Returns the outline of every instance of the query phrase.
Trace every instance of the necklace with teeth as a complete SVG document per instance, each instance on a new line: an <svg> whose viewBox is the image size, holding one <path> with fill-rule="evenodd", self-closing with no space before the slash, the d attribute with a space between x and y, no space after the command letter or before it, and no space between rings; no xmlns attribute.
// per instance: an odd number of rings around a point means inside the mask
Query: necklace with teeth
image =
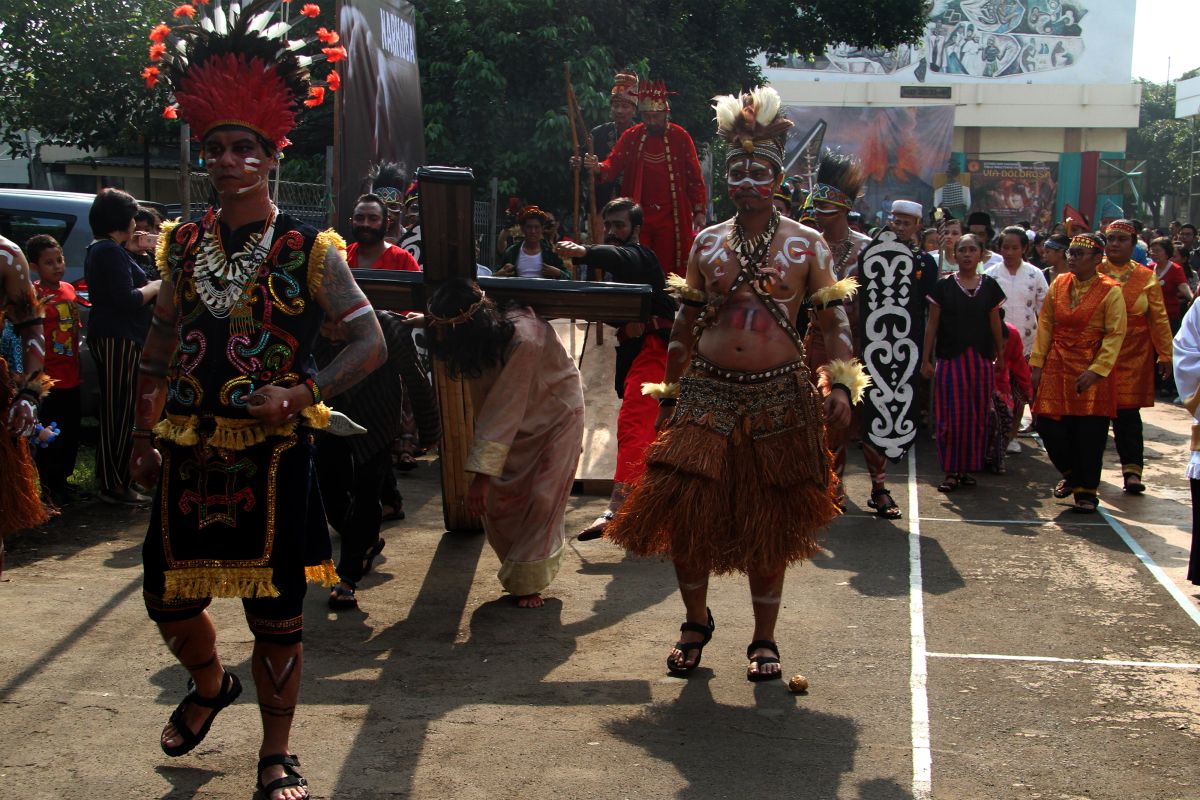
<svg viewBox="0 0 1200 800"><path fill-rule="evenodd" d="M209 312L217 318L226 318L243 298L245 289L267 256L272 241L277 209L272 205L270 214L262 232L251 234L241 249L230 257L226 257L219 235L219 212L210 229L206 231L195 264L193 275L197 292Z"/></svg>

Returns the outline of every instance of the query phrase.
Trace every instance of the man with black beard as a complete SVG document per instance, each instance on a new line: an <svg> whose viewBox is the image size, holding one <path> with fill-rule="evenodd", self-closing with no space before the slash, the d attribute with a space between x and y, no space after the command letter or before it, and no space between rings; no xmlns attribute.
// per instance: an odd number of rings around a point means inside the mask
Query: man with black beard
<svg viewBox="0 0 1200 800"><path fill-rule="evenodd" d="M577 537L582 540L598 539L623 502L629 486L636 482L644 470L644 451L656 436L655 423L659 408L657 399L642 394L641 385L659 380L666 369L667 345L676 307L666 289L664 273L654 252L638 241L644 217L641 207L629 197L619 197L606 204L602 212L605 240L604 245L584 246L567 241L557 243L556 252L588 267L603 269L607 279L624 283L647 284L652 288L652 318L645 323L635 321L617 325L617 355L615 389L622 402L617 421L617 466L609 507Z"/></svg>
<svg viewBox="0 0 1200 800"><path fill-rule="evenodd" d="M369 269L411 271L420 271L420 266L410 253L397 245L386 241L385 237L390 224L389 211L382 198L374 194L363 194L357 200L351 220L354 240L347 248L347 262L352 269Z"/></svg>

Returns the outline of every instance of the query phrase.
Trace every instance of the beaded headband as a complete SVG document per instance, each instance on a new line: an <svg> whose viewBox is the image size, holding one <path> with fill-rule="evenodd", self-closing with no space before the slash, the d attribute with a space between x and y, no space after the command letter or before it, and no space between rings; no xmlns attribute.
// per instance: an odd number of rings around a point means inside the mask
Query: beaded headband
<svg viewBox="0 0 1200 800"><path fill-rule="evenodd" d="M828 184L820 183L816 183L809 197L809 202L821 201L835 205L844 208L848 210L852 208L852 201L845 193L836 187Z"/></svg>
<svg viewBox="0 0 1200 800"><path fill-rule="evenodd" d="M1116 231L1126 232L1132 236L1136 236L1137 232L1133 224L1125 220L1118 220L1109 224L1105 229L1105 233L1110 233Z"/></svg>
<svg viewBox="0 0 1200 800"><path fill-rule="evenodd" d="M1075 236L1071 241L1071 248L1082 248L1094 250L1100 250L1104 249L1105 245L1098 237L1093 234L1081 234Z"/></svg>

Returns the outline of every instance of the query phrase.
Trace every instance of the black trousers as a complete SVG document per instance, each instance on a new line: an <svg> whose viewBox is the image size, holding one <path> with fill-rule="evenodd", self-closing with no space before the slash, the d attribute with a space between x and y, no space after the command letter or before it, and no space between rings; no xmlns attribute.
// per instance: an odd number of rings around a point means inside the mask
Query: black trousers
<svg viewBox="0 0 1200 800"><path fill-rule="evenodd" d="M39 410L39 419L45 426L56 422L60 433L48 447L35 449L35 459L41 483L44 489L59 491L66 487L67 480L74 471L80 442L81 408L82 389L78 386L70 388L53 388L43 401Z"/></svg>
<svg viewBox="0 0 1200 800"><path fill-rule="evenodd" d="M318 480L329 523L340 536L341 542L337 571L342 580L354 586L363 578L363 564L367 550L378 541L382 519L381 494L386 482L391 476L391 456L389 448L383 448L364 463L356 463L347 439L326 434L319 437L316 460Z"/></svg>
<svg viewBox="0 0 1200 800"><path fill-rule="evenodd" d="M141 354L141 346L129 340L105 337L92 337L87 344L96 364L100 386L99 423L99 436L96 463L97 481L101 490L112 492L124 491L129 481L129 463L132 450L132 434L138 362Z"/></svg>
<svg viewBox="0 0 1200 800"><path fill-rule="evenodd" d="M1113 432L1117 450L1121 461L1123 474L1133 474L1140 477L1143 471L1144 457L1143 426L1139 407L1130 409L1119 409L1116 418L1113 422Z"/></svg>
<svg viewBox="0 0 1200 800"><path fill-rule="evenodd" d="M1071 488L1076 500L1089 500L1096 503L1110 419L1100 416L1066 416L1056 420L1039 415L1036 427L1051 460Z"/></svg>

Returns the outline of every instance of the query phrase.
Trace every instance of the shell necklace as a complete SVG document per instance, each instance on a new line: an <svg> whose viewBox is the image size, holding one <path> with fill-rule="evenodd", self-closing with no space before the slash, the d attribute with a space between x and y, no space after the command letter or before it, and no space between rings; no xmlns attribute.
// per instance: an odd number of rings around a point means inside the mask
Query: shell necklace
<svg viewBox="0 0 1200 800"><path fill-rule="evenodd" d="M243 298L247 286L267 257L272 240L278 209L273 205L262 232L251 234L241 249L230 257L226 257L220 238L219 223L219 211L210 228L205 233L196 260L193 273L197 293L208 310L216 318L227 318Z"/></svg>

